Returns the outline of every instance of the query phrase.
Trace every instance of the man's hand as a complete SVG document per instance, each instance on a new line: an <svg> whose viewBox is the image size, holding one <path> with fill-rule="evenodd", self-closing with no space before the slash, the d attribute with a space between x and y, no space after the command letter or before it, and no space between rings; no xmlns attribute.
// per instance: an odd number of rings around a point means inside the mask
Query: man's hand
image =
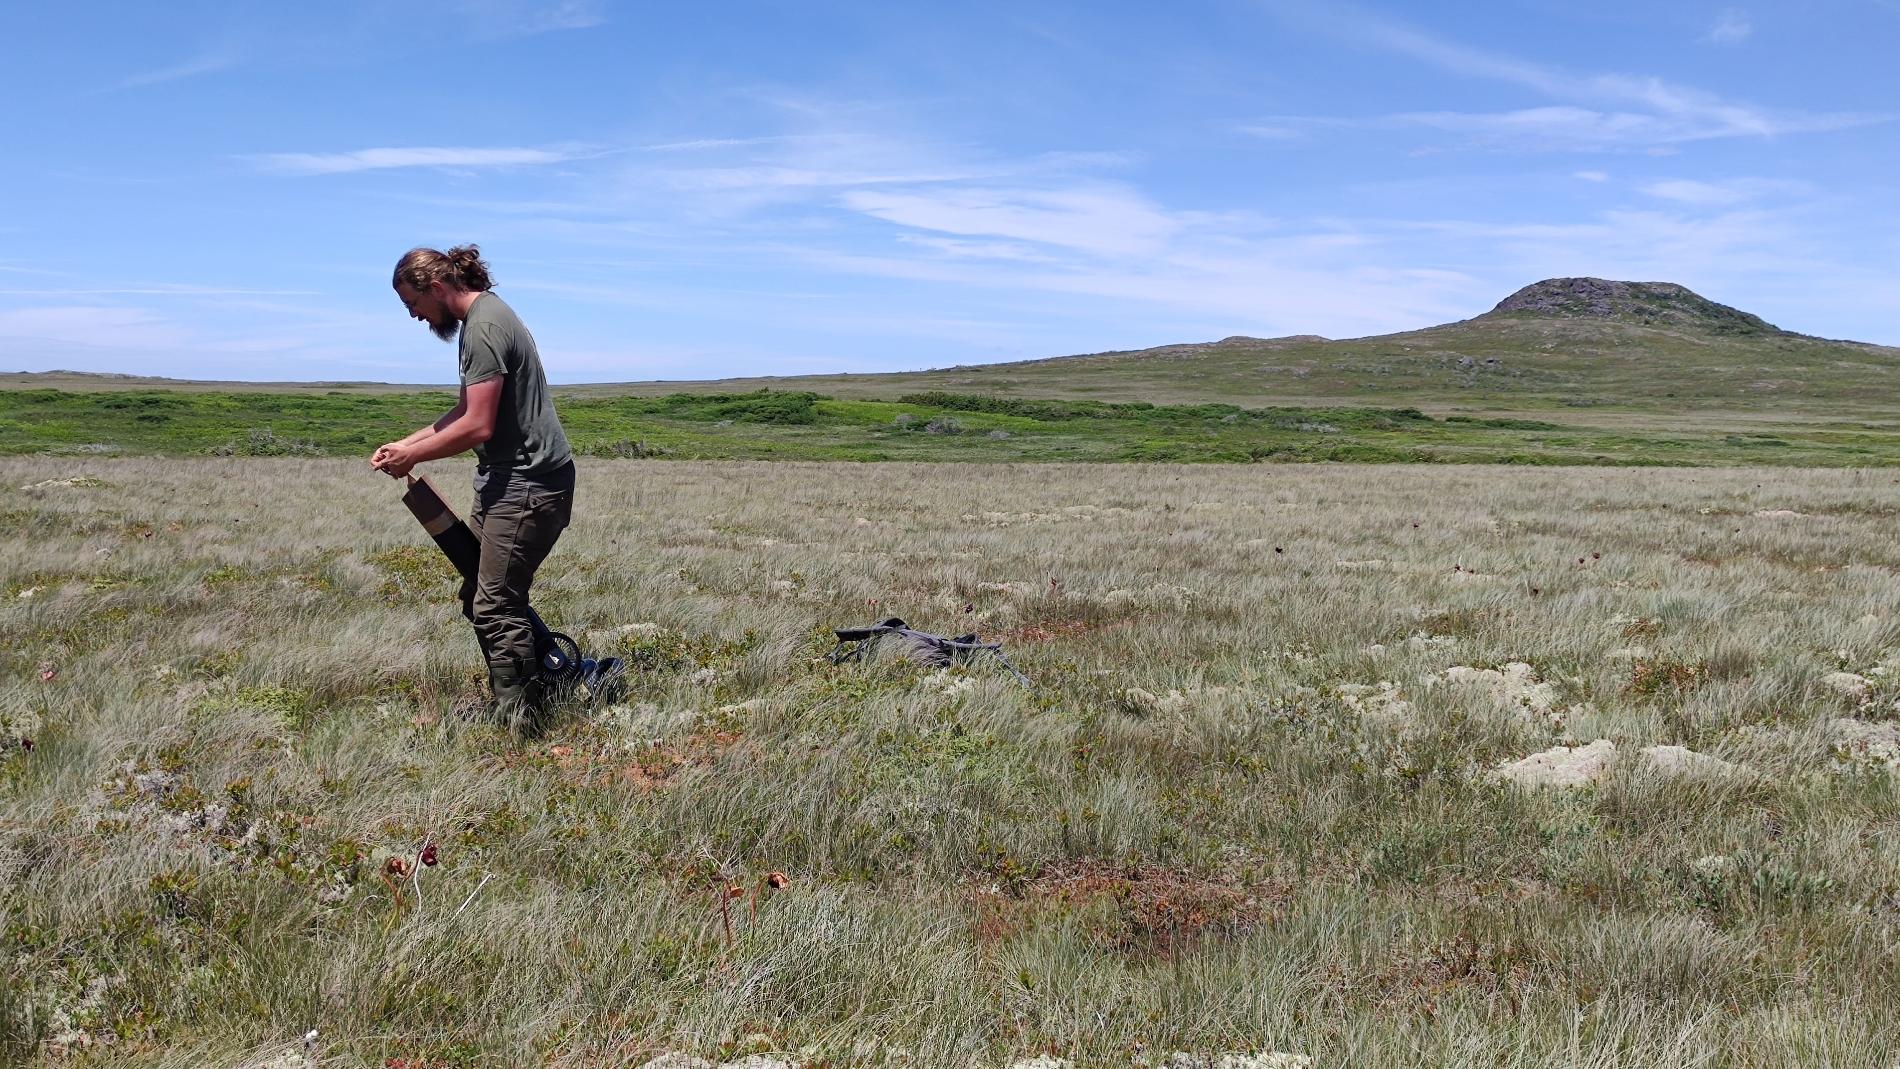
<svg viewBox="0 0 1900 1069"><path fill-rule="evenodd" d="M388 474L393 478L399 478L408 474L417 462L412 448L401 442L391 442L379 447L372 456L370 463L372 467Z"/></svg>

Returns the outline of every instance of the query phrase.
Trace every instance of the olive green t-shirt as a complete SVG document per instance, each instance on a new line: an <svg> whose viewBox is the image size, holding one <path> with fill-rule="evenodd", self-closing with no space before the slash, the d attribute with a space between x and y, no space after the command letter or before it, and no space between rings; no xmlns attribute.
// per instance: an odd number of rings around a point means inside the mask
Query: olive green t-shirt
<svg viewBox="0 0 1900 1069"><path fill-rule="evenodd" d="M471 386L502 374L506 376L491 438L473 448L482 469L511 469L520 475L534 475L562 466L572 458L570 446L555 411L533 337L511 308L491 292L484 292L475 299L459 332L458 353L462 386Z"/></svg>

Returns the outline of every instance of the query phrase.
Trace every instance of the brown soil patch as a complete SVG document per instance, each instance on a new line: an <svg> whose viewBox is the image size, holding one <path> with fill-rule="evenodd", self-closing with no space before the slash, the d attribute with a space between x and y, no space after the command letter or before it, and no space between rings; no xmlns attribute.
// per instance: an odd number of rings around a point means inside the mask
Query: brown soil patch
<svg viewBox="0 0 1900 1069"><path fill-rule="evenodd" d="M715 731L691 734L676 742L652 745L632 755L580 749L568 744L554 744L541 751L511 752L501 760L504 768L553 767L565 780L584 786L625 786L645 795L666 786L683 768L710 766L743 739L738 732Z"/></svg>
<svg viewBox="0 0 1900 1069"><path fill-rule="evenodd" d="M1515 1012L1531 977L1527 949L1509 939L1501 943L1481 942L1462 934L1439 942L1394 954L1360 980L1361 991L1381 1013L1434 1016L1440 1000L1461 993L1477 993Z"/></svg>
<svg viewBox="0 0 1900 1069"><path fill-rule="evenodd" d="M1021 884L1018 893L985 892L977 895L975 933L979 943L988 944L1011 938L1054 913L1072 912L1081 916L1087 931L1097 944L1125 953L1170 957L1209 938L1232 937L1275 922L1292 895L1290 886L1277 883L1246 885L1228 877L1200 875L1156 867L1119 867L1092 859L1050 868Z"/></svg>

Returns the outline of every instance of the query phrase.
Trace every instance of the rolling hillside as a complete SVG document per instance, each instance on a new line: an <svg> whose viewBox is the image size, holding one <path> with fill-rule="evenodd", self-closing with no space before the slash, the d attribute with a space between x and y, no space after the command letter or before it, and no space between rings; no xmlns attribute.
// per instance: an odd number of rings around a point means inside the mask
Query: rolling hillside
<svg viewBox="0 0 1900 1069"><path fill-rule="evenodd" d="M1725 418L1812 416L1886 417L1900 398L1900 348L1824 339L1781 330L1750 314L1708 300L1677 284L1554 278L1525 287L1473 319L1408 332L1348 340L1301 336L1271 339L1241 337L1140 350L880 375L832 375L722 380L719 389L802 389L840 397L888 397L919 390L944 390L1014 397L1069 397L1173 403L1412 405L1428 411L1522 412L1606 409L1653 413L1722 409ZM571 388L577 393L678 391L712 384L634 383Z"/></svg>

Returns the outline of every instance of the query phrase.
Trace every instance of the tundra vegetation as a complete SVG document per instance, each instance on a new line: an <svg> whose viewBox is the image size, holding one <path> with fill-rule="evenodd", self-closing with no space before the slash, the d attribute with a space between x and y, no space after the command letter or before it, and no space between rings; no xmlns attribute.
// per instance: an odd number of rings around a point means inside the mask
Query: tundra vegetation
<svg viewBox="0 0 1900 1069"><path fill-rule="evenodd" d="M573 708L548 736L527 742L444 714L480 677L447 568L397 501L397 488L355 459L31 457L0 459L0 1062L98 1066L639 1066L667 1052L728 1061L767 1051L807 1066L1165 1065L1173 1052L1288 1055L1229 1064L1344 1066L1891 1066L1900 1043L1900 564L1893 475L1877 470L1518 468L1470 466L883 465L587 461L574 525L542 574L536 603L547 619L637 666L622 702ZM925 630L998 638L1035 689L982 662L938 670L895 656L832 667L829 630L896 615ZM466 469L440 463L437 483L459 488Z"/></svg>
<svg viewBox="0 0 1900 1069"><path fill-rule="evenodd" d="M1001 397L933 390L859 398L780 390L640 395L630 387L575 387L561 392L560 411L570 438L583 455L617 458L995 462L1042 461L1239 463L1320 461L1503 464L1869 466L1900 464L1900 425L1888 417L1787 408L1773 413L1732 410L1503 411L1438 404L1429 413L1395 392L1386 407L1350 404L1248 407L1232 404ZM447 391L138 389L74 391L0 388L0 455L52 452L74 455L366 456L396 429L428 423L453 402Z"/></svg>

